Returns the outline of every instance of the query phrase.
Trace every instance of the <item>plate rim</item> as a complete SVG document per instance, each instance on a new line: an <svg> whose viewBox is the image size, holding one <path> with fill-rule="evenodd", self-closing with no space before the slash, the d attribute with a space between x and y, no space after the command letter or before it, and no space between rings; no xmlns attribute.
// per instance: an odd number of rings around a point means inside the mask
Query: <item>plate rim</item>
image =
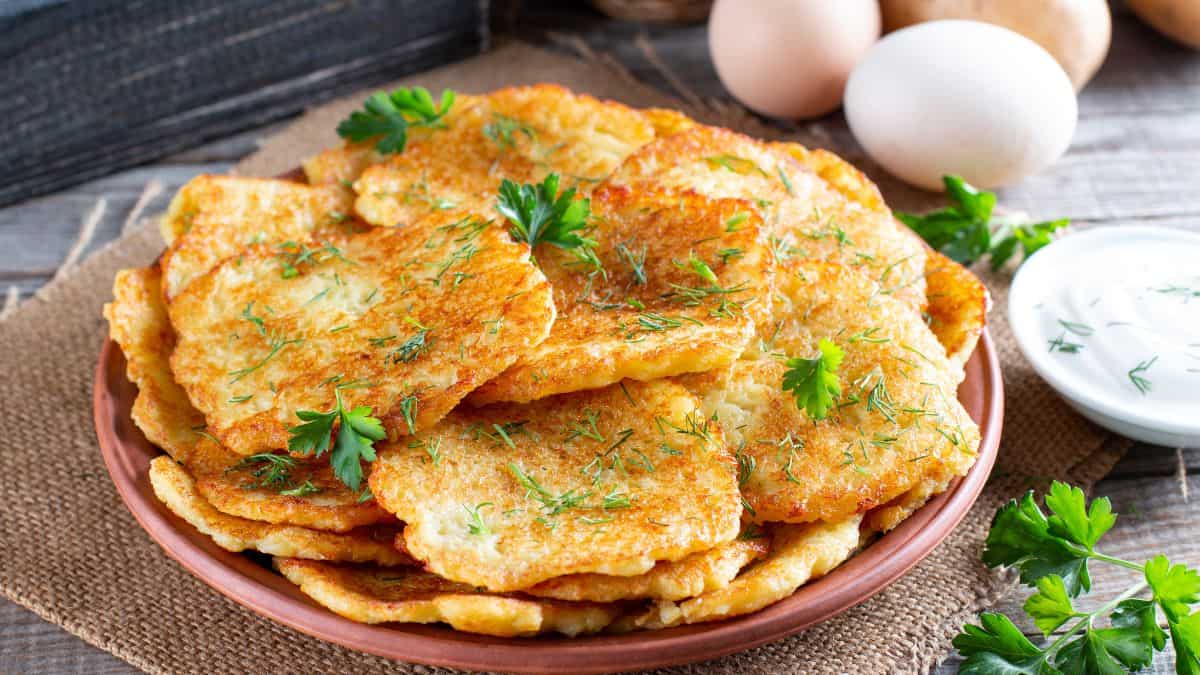
<svg viewBox="0 0 1200 675"><path fill-rule="evenodd" d="M881 592L931 553L957 526L981 493L998 453L1004 410L1004 395L998 356L986 327L967 365L965 382L979 377L981 441L976 462L968 473L894 529L873 542L829 574L802 587L790 597L750 614L715 622L661 630L571 638L499 638L469 634L434 625L396 624L366 625L346 619L310 600L280 575L244 555L217 548L210 539L166 509L154 496L145 470L150 450L162 453L146 441L127 415L132 399L121 402L113 387L134 388L126 377L121 349L107 336L100 352L93 385L94 423L105 466L126 507L162 551L210 587L253 612L316 638L384 658L428 665L479 670L517 670L540 673L595 672L656 668L713 659L787 637L843 612Z"/></svg>

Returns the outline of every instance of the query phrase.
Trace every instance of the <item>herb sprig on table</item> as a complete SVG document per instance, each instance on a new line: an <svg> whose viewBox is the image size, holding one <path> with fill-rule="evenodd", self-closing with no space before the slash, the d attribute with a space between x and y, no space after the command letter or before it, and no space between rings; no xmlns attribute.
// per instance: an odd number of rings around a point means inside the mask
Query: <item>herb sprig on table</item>
<svg viewBox="0 0 1200 675"><path fill-rule="evenodd" d="M435 103L429 91L422 87L398 88L390 93L377 92L365 100L362 110L355 111L338 125L337 132L341 137L357 142L380 138L375 147L381 154L402 153L406 146L409 127L436 127L444 124L442 119L452 106L455 99L455 91L443 90L439 103Z"/></svg>
<svg viewBox="0 0 1200 675"><path fill-rule="evenodd" d="M1067 630L1043 646L1029 640L1005 614L982 613L979 625L967 625L952 643L965 658L960 672L970 675L1072 675L1078 673L1120 674L1146 668L1170 638L1176 654L1176 673L1200 675L1200 612L1192 612L1192 605L1200 603L1200 574L1159 554L1141 564L1103 554L1096 548L1100 539L1117 521L1108 498L1094 499L1089 505L1080 489L1055 481L1044 499L1048 514L1039 507L1032 492L1003 506L995 515L982 557L987 566L1015 568L1022 583L1038 589L1022 607L1046 637L1065 625ZM1141 579L1093 612L1079 611L1071 599L1091 590L1089 562L1113 565L1137 572ZM1166 630L1158 622L1161 614Z"/></svg>
<svg viewBox="0 0 1200 675"><path fill-rule="evenodd" d="M896 211L896 217L925 240L930 246L961 264L968 265L985 256L989 257L992 269L998 269L1011 260L1019 248L1026 259L1052 241L1054 233L1071 223L1068 219L1031 223L1009 222L992 218L997 196L993 193L976 189L956 175L943 176L947 194L955 204L923 215L918 215Z"/></svg>

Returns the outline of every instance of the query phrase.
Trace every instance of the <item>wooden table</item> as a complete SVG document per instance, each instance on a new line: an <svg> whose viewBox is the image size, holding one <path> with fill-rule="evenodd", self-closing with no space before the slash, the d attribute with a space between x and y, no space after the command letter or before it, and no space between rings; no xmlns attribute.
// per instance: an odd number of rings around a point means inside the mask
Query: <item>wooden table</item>
<svg viewBox="0 0 1200 675"><path fill-rule="evenodd" d="M1000 194L1003 204L1042 217L1070 217L1078 226L1152 224L1200 230L1200 54L1170 44L1119 8L1115 9L1113 50L1099 75L1080 96L1080 121L1070 152L1053 167ZM27 298L65 262L76 260L112 239L138 217L164 209L172 192L197 173L225 171L276 129L276 125L222 140L163 160L0 211L0 288L13 300ZM577 50L582 46L610 55L641 80L684 95L728 100L708 61L704 27L650 27L605 20L576 8L558 9L559 2L528 3L515 21L503 11L497 19L501 29L557 49ZM1200 449L1184 450L1138 445L1095 490L1110 497L1122 517L1105 542L1108 553L1138 560L1161 551L1176 561L1200 567ZM11 603L0 599L0 673L130 673L135 669ZM843 118L838 114L796 129L852 156L855 148ZM1132 582L1126 575L1095 567L1094 595L1111 596ZM1025 594L1018 593L998 609L1016 617ZM1171 659L1160 656L1152 673L1171 673ZM937 672L954 672L956 660L953 656Z"/></svg>

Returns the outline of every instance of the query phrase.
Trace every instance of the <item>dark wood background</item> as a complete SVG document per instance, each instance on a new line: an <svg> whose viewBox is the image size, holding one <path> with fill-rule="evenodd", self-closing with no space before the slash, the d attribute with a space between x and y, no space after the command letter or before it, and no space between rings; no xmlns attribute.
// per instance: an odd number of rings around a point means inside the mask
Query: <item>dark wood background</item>
<svg viewBox="0 0 1200 675"><path fill-rule="evenodd" d="M1116 4L1112 50L1100 74L1080 95L1080 122L1070 152L1053 167L1001 193L1001 202L1039 217L1069 217L1080 227L1152 224L1200 230L1200 54L1169 43ZM171 194L195 173L224 171L280 126L276 124L222 138L151 164L115 173L48 196L0 210L0 291L7 287L10 304L27 297L60 270L116 236L131 221L164 208ZM729 101L709 62L704 26L649 26L605 19L581 3L542 1L504 4L496 9L493 25L500 39L516 37L571 53L586 51L620 65L638 78L680 96ZM1137 446L1095 490L1111 497L1121 518L1106 542L1109 553L1138 560L1162 551L1180 563L1200 564L1200 450ZM130 673L135 669L12 604L0 599L0 673ZM813 144L834 149L859 164L864 159L839 113L814 122L788 126ZM1095 597L1117 593L1133 581L1124 573L1097 567L1094 575ZM930 200L872 173L884 185L888 199L902 206ZM997 609L1017 616L1025 594L1019 591ZM1160 657L1151 673L1171 673L1170 658ZM956 660L952 656L938 673L954 672ZM781 669L802 670L804 664L781 664Z"/></svg>

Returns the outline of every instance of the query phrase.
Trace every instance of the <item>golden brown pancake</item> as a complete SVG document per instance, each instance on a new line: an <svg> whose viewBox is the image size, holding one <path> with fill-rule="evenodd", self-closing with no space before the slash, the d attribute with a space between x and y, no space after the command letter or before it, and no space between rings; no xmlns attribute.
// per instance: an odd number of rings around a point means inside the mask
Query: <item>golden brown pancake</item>
<svg viewBox="0 0 1200 675"><path fill-rule="evenodd" d="M368 405L390 435L400 435L431 426L472 390L502 371L547 336L554 317L550 288L541 272L530 263L528 245L515 243L505 231L485 220L437 214L406 228L376 228L360 234L277 246L256 245L194 282L168 308L179 339L170 363L177 380L209 421L209 430L229 449L242 455L288 447L289 429L299 423L297 411L330 411L338 391L346 409Z"/></svg>
<svg viewBox="0 0 1200 675"><path fill-rule="evenodd" d="M574 603L512 595L489 594L467 585L454 583L430 573L406 567L345 566L290 558L275 558L275 567L311 598L340 615L362 623L447 623L457 630L501 637L531 636L543 633L556 632L570 636L598 632L621 613L621 606L592 603Z"/></svg>
<svg viewBox="0 0 1200 675"><path fill-rule="evenodd" d="M602 389L547 398L528 404L500 404L478 409L460 408L412 443L395 443L381 449L369 480L377 501L408 524L403 535L406 548L434 574L497 592L524 589L551 578L583 572L627 577L646 573L660 561L675 561L734 539L738 535L741 507L732 463L716 425L703 418L696 399L679 386L662 380L648 383L629 381Z"/></svg>

